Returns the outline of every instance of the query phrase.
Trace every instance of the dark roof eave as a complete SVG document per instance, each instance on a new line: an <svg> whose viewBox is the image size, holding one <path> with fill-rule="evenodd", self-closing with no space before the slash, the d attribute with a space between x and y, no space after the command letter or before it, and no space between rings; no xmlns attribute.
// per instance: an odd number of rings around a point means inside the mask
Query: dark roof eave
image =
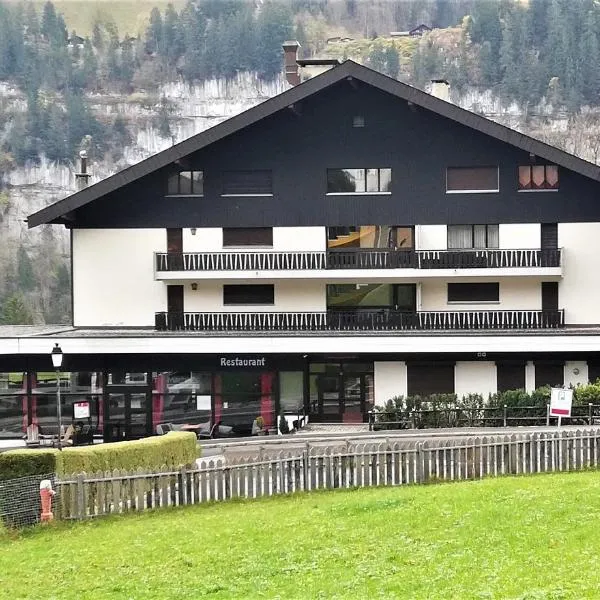
<svg viewBox="0 0 600 600"><path fill-rule="evenodd" d="M45 208L29 216L28 221L29 229L41 224L64 222L61 217L102 196L112 192L211 144L222 139L346 78L354 78L409 102L543 158L594 180L600 181L600 167L594 164L445 101L351 61L347 61L331 69L251 108L211 128L173 146Z"/></svg>

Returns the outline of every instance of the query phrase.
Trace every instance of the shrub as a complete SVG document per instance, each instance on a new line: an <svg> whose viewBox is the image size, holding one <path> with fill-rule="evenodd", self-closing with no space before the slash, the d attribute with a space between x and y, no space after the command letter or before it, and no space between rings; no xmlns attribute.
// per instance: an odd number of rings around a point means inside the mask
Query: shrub
<svg viewBox="0 0 600 600"><path fill-rule="evenodd" d="M0 454L0 480L41 474L56 473L60 475L69 475L83 472L92 473L118 470L134 470L140 468L150 471L162 469L164 467L175 470L183 466L193 464L198 455L195 433L189 432L170 432L164 436L145 438L138 440L91 446L69 448L59 451L54 449L40 450L13 450Z"/></svg>
<svg viewBox="0 0 600 600"><path fill-rule="evenodd" d="M146 438L138 440L90 446L63 449L63 462L61 474L92 473L111 471L116 469L131 471L139 468L150 471L162 470L164 467L175 470L183 466L193 464L198 454L195 434L191 432L170 432L163 436Z"/></svg>
<svg viewBox="0 0 600 600"><path fill-rule="evenodd" d="M0 453L0 481L30 476L47 474L61 472L62 457L60 451L52 449L38 450L19 449Z"/></svg>

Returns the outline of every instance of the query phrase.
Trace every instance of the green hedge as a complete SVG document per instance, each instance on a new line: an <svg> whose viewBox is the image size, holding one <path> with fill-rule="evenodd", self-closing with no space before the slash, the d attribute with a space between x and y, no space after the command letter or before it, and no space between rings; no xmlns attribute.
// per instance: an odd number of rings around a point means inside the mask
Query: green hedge
<svg viewBox="0 0 600 600"><path fill-rule="evenodd" d="M61 467L62 459L60 451L53 449L45 449L39 450L19 449L0 453L0 481L30 476L47 474L61 472Z"/></svg>
<svg viewBox="0 0 600 600"><path fill-rule="evenodd" d="M0 480L12 479L32 475L46 474L54 472L60 475L69 475L83 472L92 473L111 471L115 469L134 470L140 468L150 471L158 470L163 468L174 469L193 464L198 455L196 436L193 432L170 432L163 436L158 436L137 440L90 446L65 448L61 451L50 449L8 451L0 454Z"/></svg>

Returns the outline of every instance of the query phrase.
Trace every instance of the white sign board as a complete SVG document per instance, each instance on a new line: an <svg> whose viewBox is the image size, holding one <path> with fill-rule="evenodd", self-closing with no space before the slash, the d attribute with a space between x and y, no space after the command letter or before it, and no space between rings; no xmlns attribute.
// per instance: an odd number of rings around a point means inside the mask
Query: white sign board
<svg viewBox="0 0 600 600"><path fill-rule="evenodd" d="M571 410L573 393L573 389L553 388L551 390L550 412L550 416L563 417L571 417Z"/></svg>
<svg viewBox="0 0 600 600"><path fill-rule="evenodd" d="M90 402L77 402L73 404L74 408L74 420L84 419L88 419L90 416Z"/></svg>
<svg viewBox="0 0 600 600"><path fill-rule="evenodd" d="M196 411L211 411L211 395L196 395Z"/></svg>

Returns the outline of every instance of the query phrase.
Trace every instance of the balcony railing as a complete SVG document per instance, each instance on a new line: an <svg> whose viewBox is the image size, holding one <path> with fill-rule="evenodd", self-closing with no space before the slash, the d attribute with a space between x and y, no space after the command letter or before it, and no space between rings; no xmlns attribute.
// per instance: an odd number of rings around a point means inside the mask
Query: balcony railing
<svg viewBox="0 0 600 600"><path fill-rule="evenodd" d="M325 332L330 331L383 331L474 330L551 329L564 327L564 310L456 311L403 312L383 309L376 310L310 312L239 312L189 313L161 312L155 314L155 328L160 331L287 331Z"/></svg>
<svg viewBox="0 0 600 600"><path fill-rule="evenodd" d="M355 250L337 250L305 252L210 252L184 253L156 253L156 268L157 272L174 271L220 271L303 270L345 269L445 269L561 267L561 249L504 249L482 250L429 250L421 251L378 249L357 249Z"/></svg>

